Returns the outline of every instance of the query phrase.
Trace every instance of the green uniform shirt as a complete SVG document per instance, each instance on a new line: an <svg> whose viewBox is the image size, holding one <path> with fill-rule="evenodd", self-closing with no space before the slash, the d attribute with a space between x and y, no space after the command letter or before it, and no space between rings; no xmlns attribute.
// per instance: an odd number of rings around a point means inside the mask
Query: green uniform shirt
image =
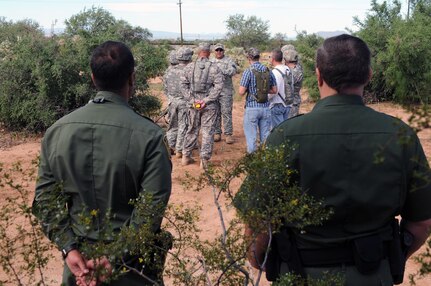
<svg viewBox="0 0 431 286"><path fill-rule="evenodd" d="M42 143L39 177L36 187L36 192L33 204L35 209L47 207L48 199L56 184L61 183L64 189L64 195L70 197L67 204L68 217L55 229L53 225L54 217L44 217L42 222L44 230L50 239L57 244L60 249L67 247L82 236L92 239L99 239L98 231L93 229L88 233L80 222L79 215L85 207L88 211L98 210L99 217L103 218L106 211L110 210L115 215L110 222L115 232L125 225L143 223L134 217L134 208L129 202L143 192L151 194L154 205L166 207L171 191L171 162L164 140L164 133L156 124L134 112L123 98L111 92L99 92L94 100L81 108L60 119L47 130ZM161 214L152 221L155 230L159 228L162 220Z"/></svg>
<svg viewBox="0 0 431 286"><path fill-rule="evenodd" d="M334 214L320 226L307 227L304 232L300 233L297 240L299 248L316 248L336 245L355 238L381 232L383 239L391 239L390 221L397 215L401 214L402 218L412 221L419 221L431 218L431 185L423 180L423 176L431 178L429 167L421 145L414 131L400 120L364 106L361 97L356 95L334 95L320 100L310 113L286 121L273 131L267 139L267 145L276 146L287 141L297 145L289 164L299 171L299 182L302 189L316 198L324 199L326 206L333 208Z"/></svg>

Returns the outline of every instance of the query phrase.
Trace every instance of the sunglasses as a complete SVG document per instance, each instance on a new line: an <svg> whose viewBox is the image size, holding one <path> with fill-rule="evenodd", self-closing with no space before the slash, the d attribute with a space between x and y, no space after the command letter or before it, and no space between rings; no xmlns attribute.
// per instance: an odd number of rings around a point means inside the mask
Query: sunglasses
<svg viewBox="0 0 431 286"><path fill-rule="evenodd" d="M225 51L222 49L217 49L214 51L218 52Z"/></svg>

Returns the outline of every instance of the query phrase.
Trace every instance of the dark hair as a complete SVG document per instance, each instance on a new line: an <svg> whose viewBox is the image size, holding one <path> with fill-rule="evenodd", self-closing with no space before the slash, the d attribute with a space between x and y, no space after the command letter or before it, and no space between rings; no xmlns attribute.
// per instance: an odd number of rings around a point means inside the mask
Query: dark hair
<svg viewBox="0 0 431 286"><path fill-rule="evenodd" d="M247 57L253 61L258 61L260 59L260 55L256 55L258 56L249 56Z"/></svg>
<svg viewBox="0 0 431 286"><path fill-rule="evenodd" d="M340 92L341 89L348 87L356 87L364 84L368 81L371 56L369 48L364 41L359 38L350 35L344 34L326 39L321 47L317 50L316 61L316 67L318 68L323 79L330 87Z"/></svg>
<svg viewBox="0 0 431 286"><path fill-rule="evenodd" d="M274 49L272 52L272 58L277 62L282 62L283 58L283 51L282 53L281 49Z"/></svg>
<svg viewBox="0 0 431 286"><path fill-rule="evenodd" d="M93 51L90 64L92 72L94 76L96 86L99 90L118 91L123 87L134 70L134 58L129 48L124 43L112 41L107 41L100 45Z"/></svg>

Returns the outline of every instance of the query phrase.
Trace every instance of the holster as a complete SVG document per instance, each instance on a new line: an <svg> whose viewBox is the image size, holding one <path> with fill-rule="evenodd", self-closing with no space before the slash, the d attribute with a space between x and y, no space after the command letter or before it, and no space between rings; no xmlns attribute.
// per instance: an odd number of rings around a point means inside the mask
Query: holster
<svg viewBox="0 0 431 286"><path fill-rule="evenodd" d="M410 233L402 229L399 224L397 219L394 219L391 224L393 233L393 239L390 244L390 246L388 258L393 281L395 285L402 284L405 270L406 259L408 248L411 246L412 236Z"/></svg>
<svg viewBox="0 0 431 286"><path fill-rule="evenodd" d="M374 274L379 268L381 261L385 256L383 245L380 235L377 234L375 235L358 238L352 241L353 255L354 263L359 272L365 275Z"/></svg>
<svg viewBox="0 0 431 286"><path fill-rule="evenodd" d="M292 230L288 229L282 229L279 233L274 233L272 239L266 265L266 277L268 281L275 281L283 274L289 273L293 273L301 276L305 278L305 273L301 261L297 247L295 238ZM287 269L282 268L283 264L287 265Z"/></svg>

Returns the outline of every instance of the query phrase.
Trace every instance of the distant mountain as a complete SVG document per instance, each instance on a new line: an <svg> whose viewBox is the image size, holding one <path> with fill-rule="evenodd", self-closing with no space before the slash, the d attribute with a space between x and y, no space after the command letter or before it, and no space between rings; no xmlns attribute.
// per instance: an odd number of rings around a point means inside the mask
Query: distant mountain
<svg viewBox="0 0 431 286"><path fill-rule="evenodd" d="M321 37L326 39L327 38L337 36L339 35L349 33L346 31L320 31L315 33L316 34Z"/></svg>
<svg viewBox="0 0 431 286"><path fill-rule="evenodd" d="M225 34L219 33L183 33L183 39L186 40L212 40L223 39L225 36ZM180 33L176 32L156 31L150 31L153 35L152 39L156 40L161 39L171 39L175 40L180 38Z"/></svg>
<svg viewBox="0 0 431 286"><path fill-rule="evenodd" d="M193 40L205 40L209 41L213 40L224 39L226 34L220 33L183 33L184 40L192 41ZM152 40L162 40L164 39L175 40L180 38L180 33L176 32L158 31L150 31L153 35ZM337 30L339 31L321 31L314 33L321 37L326 38L324 39L331 37L346 33L349 33L346 31ZM54 34L58 35L64 33L64 28L54 28ZM50 29L44 29L45 35L50 36L53 30ZM297 36L288 36L288 39L295 39Z"/></svg>

